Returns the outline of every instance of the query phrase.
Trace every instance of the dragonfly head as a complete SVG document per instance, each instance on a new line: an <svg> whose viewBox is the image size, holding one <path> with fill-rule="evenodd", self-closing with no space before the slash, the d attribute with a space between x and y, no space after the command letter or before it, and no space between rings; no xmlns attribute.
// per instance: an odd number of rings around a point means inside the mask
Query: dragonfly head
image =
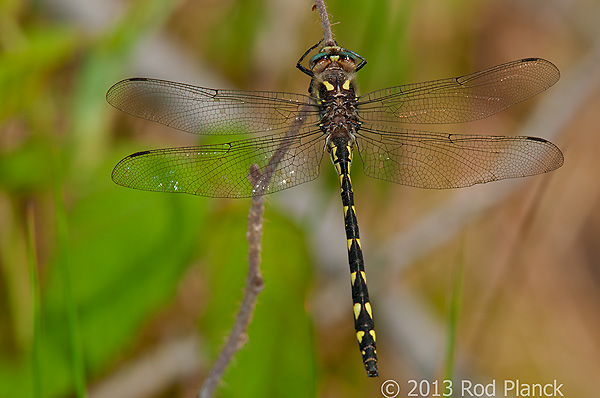
<svg viewBox="0 0 600 398"><path fill-rule="evenodd" d="M309 60L309 68L316 76L327 69L340 69L348 73L352 73L360 69L367 62L357 54L336 45L337 46L325 46L315 55Z"/></svg>

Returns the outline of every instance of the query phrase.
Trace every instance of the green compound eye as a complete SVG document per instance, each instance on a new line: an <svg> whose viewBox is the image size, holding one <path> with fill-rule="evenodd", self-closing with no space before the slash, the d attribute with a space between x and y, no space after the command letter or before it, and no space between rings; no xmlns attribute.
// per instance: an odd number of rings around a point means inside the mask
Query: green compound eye
<svg viewBox="0 0 600 398"><path fill-rule="evenodd" d="M330 55L329 54L322 52L317 54L310 58L309 65L313 65L323 58L324 58Z"/></svg>
<svg viewBox="0 0 600 398"><path fill-rule="evenodd" d="M360 63L359 62L359 59L353 53L346 51L344 51L339 53L340 58L343 59L343 58L351 60L356 64Z"/></svg>

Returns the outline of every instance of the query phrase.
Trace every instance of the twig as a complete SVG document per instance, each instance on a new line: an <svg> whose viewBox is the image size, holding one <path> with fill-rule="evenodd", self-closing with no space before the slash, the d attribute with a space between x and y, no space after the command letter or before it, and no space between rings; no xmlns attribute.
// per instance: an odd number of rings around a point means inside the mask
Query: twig
<svg viewBox="0 0 600 398"><path fill-rule="evenodd" d="M264 211L264 195L256 195L252 197L252 202L248 217L248 223L246 236L249 244L248 271L244 296L231 333L229 337L205 381L199 393L199 398L206 398L211 397L228 364L237 351L241 349L247 340L247 329L251 321L258 295L263 290L264 286L262 275L260 271L262 227L262 218ZM249 174L249 179L254 187L258 184L262 175L257 165L252 165Z"/></svg>
<svg viewBox="0 0 600 398"><path fill-rule="evenodd" d="M333 38L333 35L331 30L331 26L325 4L324 0L315 0L315 4L320 17L323 30L324 45L329 46L337 45L336 44Z"/></svg>
<svg viewBox="0 0 600 398"><path fill-rule="evenodd" d="M264 285L260 267L261 257L262 219L264 211L264 195L256 195L252 197L252 202L248 217L248 223L246 236L249 244L248 271L244 296L231 333L203 385L199 394L199 398L208 398L212 396L227 366L237 351L241 349L247 340L247 330L251 321L258 295L263 289ZM262 175L256 164L250 168L249 178L253 186L258 185Z"/></svg>

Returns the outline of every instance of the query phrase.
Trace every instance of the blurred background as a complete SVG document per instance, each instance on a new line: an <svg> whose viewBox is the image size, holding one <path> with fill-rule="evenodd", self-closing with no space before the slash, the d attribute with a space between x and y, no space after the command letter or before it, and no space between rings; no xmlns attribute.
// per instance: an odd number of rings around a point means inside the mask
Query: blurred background
<svg viewBox="0 0 600 398"><path fill-rule="evenodd" d="M383 380L396 379L406 397L415 380L465 379L477 383L518 379L524 383L563 383L562 394L571 397L596 397L600 360L600 161L600 3L595 0L418 0L386 1L331 0L327 3L336 41L369 60L357 79L362 93L389 86L461 75L520 58L541 56L555 63L563 74L558 84L535 98L485 120L461 125L423 126L426 130L504 135L532 135L553 141L564 152L565 166L549 174L446 191L409 188L365 177L357 164L352 178L378 339L381 378L366 378L354 335L346 247L337 178L328 160L316 181L267 197L262 254L265 289L260 296L246 346L236 357L226 374L217 396L377 397ZM109 175L119 159L139 150L198 144L203 139L122 114L105 103L105 92L117 80L140 75L211 87L307 93L309 79L294 67L299 56L323 36L311 1L4 0L0 8L0 398L72 397L86 390L90 397L191 397L198 390L233 324L246 277L246 217L251 202L136 191L115 185Z"/></svg>

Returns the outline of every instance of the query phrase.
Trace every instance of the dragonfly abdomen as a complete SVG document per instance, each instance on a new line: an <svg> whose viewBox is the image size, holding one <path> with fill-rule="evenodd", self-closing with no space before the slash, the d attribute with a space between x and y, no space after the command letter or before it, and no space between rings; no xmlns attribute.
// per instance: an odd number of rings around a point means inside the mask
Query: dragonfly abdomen
<svg viewBox="0 0 600 398"><path fill-rule="evenodd" d="M355 208L350 175L350 170L352 158L352 147L348 139L341 138L330 141L329 148L332 160L340 180L341 192L348 249L348 257L351 276L351 281L354 319L356 335L366 371L369 377L374 377L378 375L376 348L376 338L371 305L369 300L364 263Z"/></svg>

